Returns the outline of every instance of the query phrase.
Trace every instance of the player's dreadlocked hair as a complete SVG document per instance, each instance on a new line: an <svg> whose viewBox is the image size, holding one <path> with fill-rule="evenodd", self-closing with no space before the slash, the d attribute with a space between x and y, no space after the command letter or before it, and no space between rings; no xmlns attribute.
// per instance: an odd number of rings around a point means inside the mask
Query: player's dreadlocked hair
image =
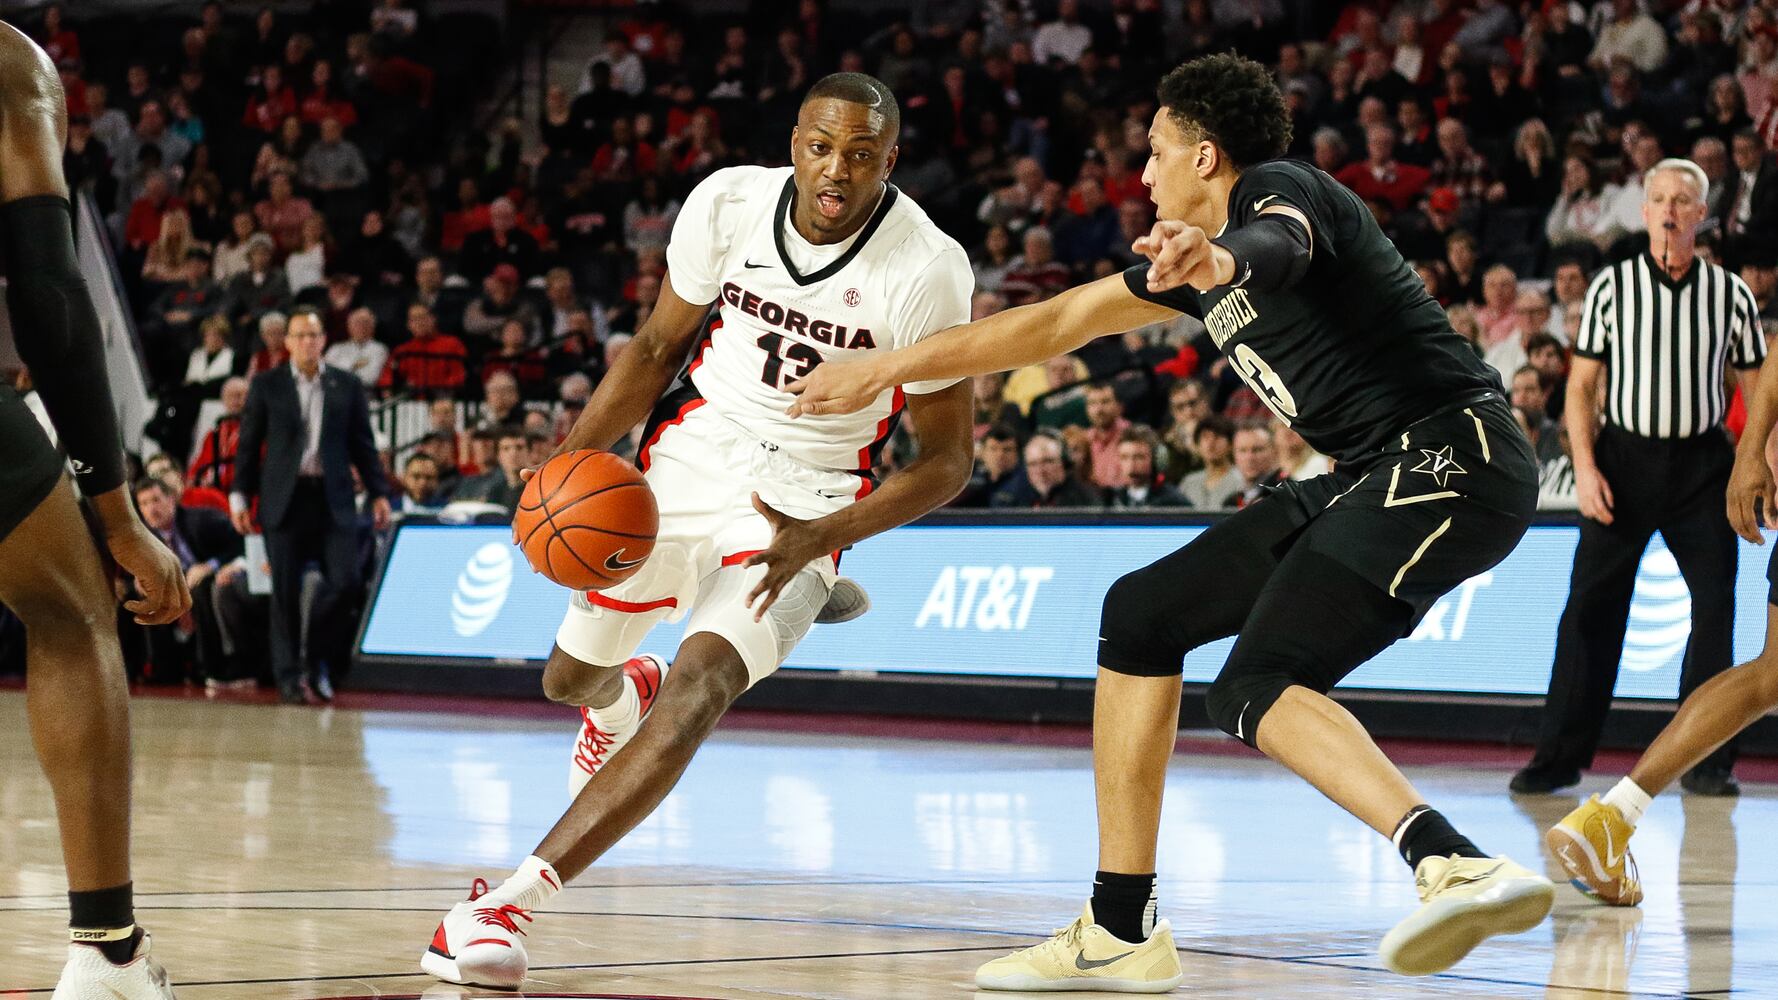
<svg viewBox="0 0 1778 1000"><path fill-rule="evenodd" d="M818 99L834 99L863 106L881 114L884 120L884 135L892 140L899 134L900 116L898 103L887 85L875 77L862 73L840 72L828 75L817 81L805 96L801 106Z"/></svg>
<svg viewBox="0 0 1778 1000"><path fill-rule="evenodd" d="M1180 65L1165 76L1158 86L1158 98L1190 142L1209 140L1218 145L1236 168L1241 169L1284 154L1292 135L1291 121L1282 95L1267 69L1258 62L1230 53L1202 57Z"/></svg>

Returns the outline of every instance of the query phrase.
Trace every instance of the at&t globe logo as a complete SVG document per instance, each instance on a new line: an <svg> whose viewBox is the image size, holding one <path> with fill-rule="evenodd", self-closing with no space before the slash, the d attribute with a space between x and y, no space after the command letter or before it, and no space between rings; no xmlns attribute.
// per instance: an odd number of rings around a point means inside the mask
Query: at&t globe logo
<svg viewBox="0 0 1778 1000"><path fill-rule="evenodd" d="M479 635L497 618L505 603L512 583L514 570L511 546L503 543L490 543L478 548L459 576L452 600L452 622L458 635L467 638Z"/></svg>
<svg viewBox="0 0 1778 1000"><path fill-rule="evenodd" d="M1663 545L1651 545L1640 563L1633 594L1622 657L1622 666L1632 671L1647 672L1659 669L1684 652L1691 626L1691 599L1674 557Z"/></svg>

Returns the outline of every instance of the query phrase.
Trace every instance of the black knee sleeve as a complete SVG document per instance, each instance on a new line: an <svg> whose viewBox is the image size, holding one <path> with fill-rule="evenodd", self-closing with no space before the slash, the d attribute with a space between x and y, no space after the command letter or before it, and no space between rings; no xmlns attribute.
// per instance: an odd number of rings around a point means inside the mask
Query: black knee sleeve
<svg viewBox="0 0 1778 1000"><path fill-rule="evenodd" d="M1164 619L1182 614L1182 595L1158 588L1152 566L1123 575L1108 590L1102 606L1098 663L1110 671L1135 676L1179 676L1183 670L1182 660L1189 647L1183 648L1167 638Z"/></svg>
<svg viewBox="0 0 1778 1000"><path fill-rule="evenodd" d="M1404 634L1414 611L1339 562L1319 553L1306 550L1293 553L1261 595L1224 668L1205 694L1207 715L1221 729L1257 749L1256 734L1261 720L1288 687L1295 685L1325 694L1343 678Z"/></svg>
<svg viewBox="0 0 1778 1000"><path fill-rule="evenodd" d="M0 204L0 225L6 248L7 299L15 343L75 468L82 493L89 496L109 491L123 483L124 469L121 441L104 361L102 337L97 316L74 253L70 205L65 198L46 194Z"/></svg>

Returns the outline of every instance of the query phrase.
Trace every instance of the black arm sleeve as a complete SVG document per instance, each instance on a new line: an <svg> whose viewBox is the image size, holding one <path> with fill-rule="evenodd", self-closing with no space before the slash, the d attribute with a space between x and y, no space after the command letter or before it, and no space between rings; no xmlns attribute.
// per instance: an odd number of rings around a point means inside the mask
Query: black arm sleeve
<svg viewBox="0 0 1778 1000"><path fill-rule="evenodd" d="M1275 291L1292 286L1307 273L1311 259L1310 236L1300 222L1285 215L1273 213L1261 216L1250 223L1211 241L1229 251L1235 260L1235 275L1230 285L1257 291Z"/></svg>
<svg viewBox="0 0 1778 1000"><path fill-rule="evenodd" d="M125 469L120 434L106 370L98 318L75 257L70 203L60 196L44 194L0 204L0 227L4 232L7 261L7 300L17 347L75 469L80 490L87 497L107 492L123 484Z"/></svg>
<svg viewBox="0 0 1778 1000"><path fill-rule="evenodd" d="M1170 308L1199 320L1204 317L1196 291L1188 285L1159 292L1150 292L1147 287L1147 280L1150 264L1145 261L1127 268L1123 273L1126 286L1130 292L1138 298Z"/></svg>

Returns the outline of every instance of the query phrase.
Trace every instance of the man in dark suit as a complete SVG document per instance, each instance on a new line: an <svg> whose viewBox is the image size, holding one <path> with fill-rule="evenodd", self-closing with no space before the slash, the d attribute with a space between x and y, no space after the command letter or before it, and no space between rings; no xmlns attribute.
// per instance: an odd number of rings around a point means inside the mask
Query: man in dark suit
<svg viewBox="0 0 1778 1000"><path fill-rule="evenodd" d="M202 673L207 679L223 669L222 640L216 617L213 594L218 572L242 554L242 540L231 528L227 517L214 510L180 506L172 490L155 478L144 478L134 486L134 495L141 520L178 559L194 598L189 616L167 625L140 626L145 635L151 680L162 683L180 683Z"/></svg>
<svg viewBox="0 0 1778 1000"><path fill-rule="evenodd" d="M1749 246L1769 238L1778 226L1778 166L1767 153L1764 142L1755 130L1748 128L1734 134L1732 142L1733 169L1725 180L1726 190L1720 202L1720 224L1726 237L1725 256L1730 267L1738 267Z"/></svg>
<svg viewBox="0 0 1778 1000"><path fill-rule="evenodd" d="M272 575L272 669L283 699L292 704L332 698L328 664L337 669L345 663L354 629L345 617L357 603L361 579L353 470L369 492L376 530L383 531L389 523L391 489L377 456L363 384L350 373L321 364L325 336L319 315L301 310L290 318L286 342L291 361L254 378L242 418L231 510L235 528L244 535L252 531L251 501L257 498ZM311 613L310 666L301 657L301 594L304 569L311 560L320 564L326 581Z"/></svg>

